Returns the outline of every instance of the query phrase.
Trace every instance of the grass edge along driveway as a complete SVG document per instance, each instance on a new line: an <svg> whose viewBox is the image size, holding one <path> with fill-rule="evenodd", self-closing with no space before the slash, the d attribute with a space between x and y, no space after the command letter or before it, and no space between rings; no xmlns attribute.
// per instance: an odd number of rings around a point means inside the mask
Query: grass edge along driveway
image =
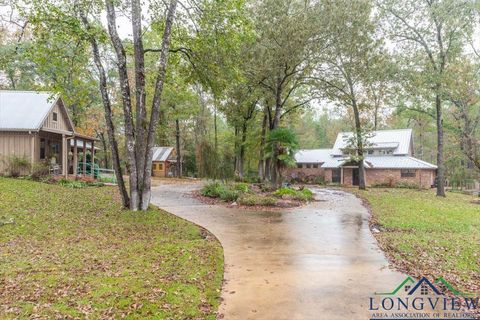
<svg viewBox="0 0 480 320"><path fill-rule="evenodd" d="M199 227L166 212L156 209L145 212L132 212L121 209L116 189L112 187L90 187L77 189L23 180L0 178L0 289L0 318L84 318L99 319L124 317L128 319L215 319L220 299L221 285L223 277L223 250L214 237L206 237Z"/></svg>
<svg viewBox="0 0 480 320"><path fill-rule="evenodd" d="M442 276L448 281L456 285L458 289L476 292L480 291L480 206L478 197L456 193L448 193L446 198L436 197L433 190L421 190L386 188L372 188L365 191L357 190L353 191L368 203L372 214L371 225L379 229L374 235L387 256L397 268L415 277L426 276L434 279Z"/></svg>

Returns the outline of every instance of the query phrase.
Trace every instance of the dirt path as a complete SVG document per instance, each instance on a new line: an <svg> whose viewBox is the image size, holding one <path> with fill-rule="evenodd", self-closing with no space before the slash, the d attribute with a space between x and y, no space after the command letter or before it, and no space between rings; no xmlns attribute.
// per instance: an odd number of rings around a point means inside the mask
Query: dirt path
<svg viewBox="0 0 480 320"><path fill-rule="evenodd" d="M370 232L368 225L368 212L357 197L343 192L324 189L313 189L319 202L314 202L304 207L276 212L260 212L206 205L186 195L201 186L197 183L187 184L172 184L156 186L153 191L153 203L170 212L203 226L216 235L224 247L225 257L225 275L226 283L223 290L223 301L220 311L226 319L369 319L369 298L376 291L388 290L399 284L405 276L388 268L388 264Z"/></svg>

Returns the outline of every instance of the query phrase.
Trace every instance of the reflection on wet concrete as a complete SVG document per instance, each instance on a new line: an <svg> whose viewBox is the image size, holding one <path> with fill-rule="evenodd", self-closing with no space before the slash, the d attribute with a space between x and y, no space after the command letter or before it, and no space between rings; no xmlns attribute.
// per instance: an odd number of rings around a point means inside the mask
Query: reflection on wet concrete
<svg viewBox="0 0 480 320"><path fill-rule="evenodd" d="M197 200L185 195L201 185L190 184L155 186L153 193L153 202L168 211L203 226L216 235L223 245L225 254L225 284L223 292L224 299L220 311L228 319L367 319L369 298L376 291L386 290L397 285L405 276L386 267L388 263L373 238L368 227L368 212L356 197L338 190L314 189L318 200L304 207L272 212L255 211L202 204Z"/></svg>

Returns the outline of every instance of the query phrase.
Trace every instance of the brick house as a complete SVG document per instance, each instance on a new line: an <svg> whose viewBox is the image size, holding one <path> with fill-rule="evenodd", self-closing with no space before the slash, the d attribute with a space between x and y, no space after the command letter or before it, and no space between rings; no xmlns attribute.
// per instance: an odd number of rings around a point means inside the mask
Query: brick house
<svg viewBox="0 0 480 320"><path fill-rule="evenodd" d="M378 185L387 185L394 186L400 182L413 183L423 188L429 188L434 184L437 166L413 157L413 141L411 129L400 129L398 130L386 130L374 131L368 140L364 162L366 182L367 186ZM298 167L287 169L286 176L292 179L316 181L314 179L321 179L328 183L337 183L349 186L358 184L358 164L350 162L347 142L352 136L353 132L342 132L337 135L336 141L332 149L301 150L294 156Z"/></svg>

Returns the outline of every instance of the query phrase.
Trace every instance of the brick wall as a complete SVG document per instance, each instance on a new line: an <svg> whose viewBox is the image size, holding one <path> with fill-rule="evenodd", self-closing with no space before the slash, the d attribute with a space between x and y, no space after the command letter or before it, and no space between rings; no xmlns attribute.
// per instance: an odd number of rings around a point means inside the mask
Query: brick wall
<svg viewBox="0 0 480 320"><path fill-rule="evenodd" d="M415 177L401 177L401 169L366 169L366 183L370 186L374 184L390 184L394 186L398 183L403 181L417 184L423 188L430 188L433 183L433 180L435 176L435 170L416 170Z"/></svg>
<svg viewBox="0 0 480 320"><path fill-rule="evenodd" d="M430 188L434 181L435 175L435 170L416 170L415 177L407 177L401 178L401 169L366 169L366 182L367 186L371 186L375 184L392 184L393 187L399 182L404 181L414 183L424 188ZM320 176L324 178L327 183L332 182L332 169L314 168L288 168L286 171L285 176L289 178L299 179L301 180L307 177ZM352 186L353 168L343 168L343 185Z"/></svg>

